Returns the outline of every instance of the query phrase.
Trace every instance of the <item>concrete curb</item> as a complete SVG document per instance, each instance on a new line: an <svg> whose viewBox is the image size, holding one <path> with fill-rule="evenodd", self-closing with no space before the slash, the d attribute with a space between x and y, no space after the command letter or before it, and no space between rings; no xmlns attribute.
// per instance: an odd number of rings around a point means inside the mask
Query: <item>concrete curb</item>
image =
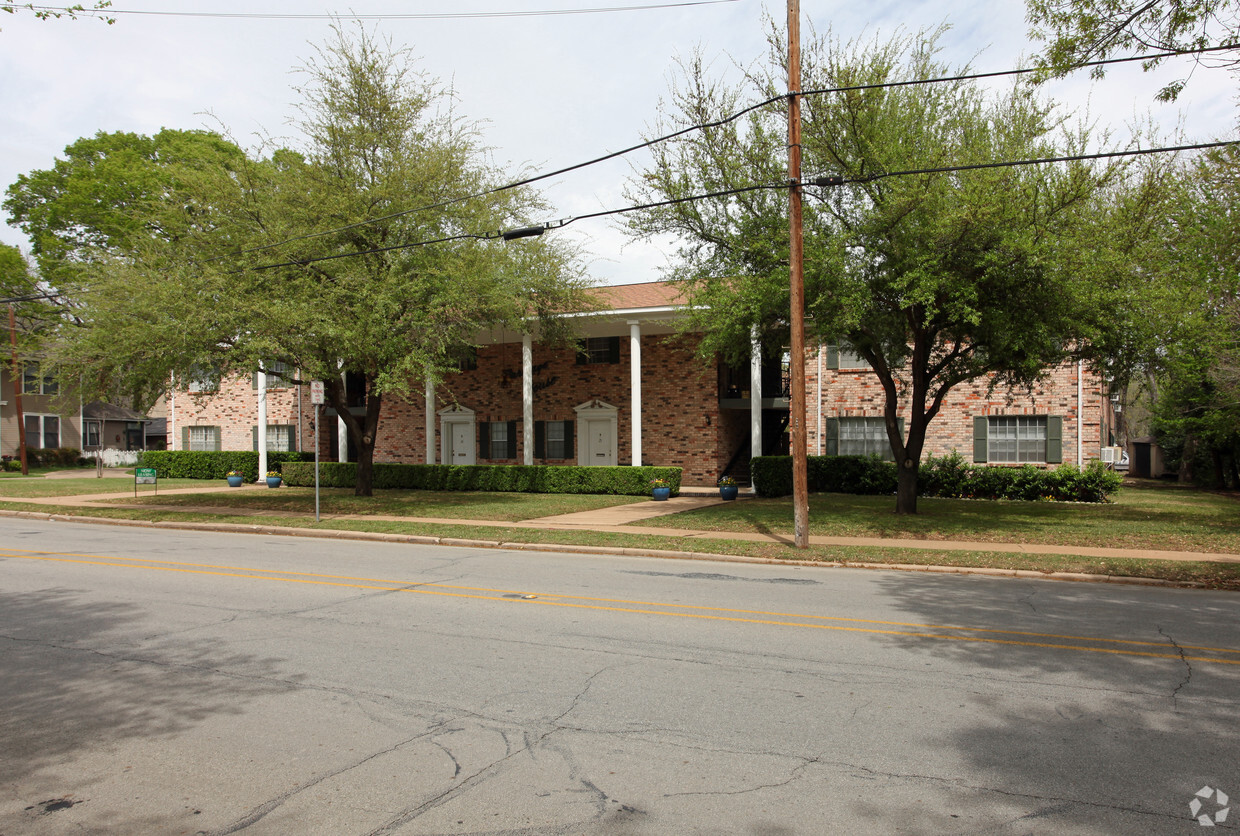
<svg viewBox="0 0 1240 836"><path fill-rule="evenodd" d="M1124 576L993 568L884 563L795 560L685 551L539 543L523 543L332 529L309 529L280 526L164 521L145 521L21 511L0 510L0 517L86 524L96 524L224 533L256 534L423 545L600 555L609 555L735 563L776 565L817 569L846 568L969 575L1194 589L1207 589L1206 585L1196 582Z"/></svg>

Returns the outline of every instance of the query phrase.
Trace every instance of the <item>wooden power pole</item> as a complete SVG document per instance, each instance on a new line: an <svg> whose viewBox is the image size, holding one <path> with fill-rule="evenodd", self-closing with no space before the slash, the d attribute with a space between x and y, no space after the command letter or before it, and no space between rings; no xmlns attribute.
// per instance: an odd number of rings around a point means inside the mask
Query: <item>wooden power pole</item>
<svg viewBox="0 0 1240 836"><path fill-rule="evenodd" d="M788 20L789 130L788 134L790 205L790 325L791 329L790 370L791 383L790 402L790 438L793 467L794 542L797 548L806 548L809 542L808 513L804 305L803 240L801 173L801 127L800 104L801 70L800 49L799 0L788 0Z"/></svg>

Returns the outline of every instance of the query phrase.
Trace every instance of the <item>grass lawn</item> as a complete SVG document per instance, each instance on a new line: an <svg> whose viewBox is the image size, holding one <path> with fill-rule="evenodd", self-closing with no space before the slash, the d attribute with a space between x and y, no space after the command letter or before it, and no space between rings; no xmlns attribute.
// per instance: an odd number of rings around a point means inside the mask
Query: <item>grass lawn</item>
<svg viewBox="0 0 1240 836"><path fill-rule="evenodd" d="M48 496L116 490L119 495L106 509L40 505L0 499L0 509L61 513L79 516L346 530L518 543L666 550L817 562L939 565L1143 577L1200 583L1215 588L1240 589L1240 564L1007 553L995 551L930 551L913 548L814 546L802 551L781 543L683 538L673 529L779 533L791 537L791 500L748 500L641 521L640 525L669 528L667 535L610 532L558 531L464 524L362 519L313 521L313 488L244 490L157 497L144 491L135 502L160 508L132 508L132 482L118 479L30 480L18 484L32 491L23 496ZM1168 484L1131 482L1111 505L921 499L916 518L895 517L893 497L811 496L811 531L823 535L921 538L1240 553L1240 500ZM323 514L515 521L648 500L638 497L399 491L379 491L371 498L354 497L348 489L324 489L321 493ZM161 480L161 489L178 486L202 487L201 480ZM10 482L0 486L0 496L13 496ZM213 513L199 511L206 506L220 510Z"/></svg>
<svg viewBox="0 0 1240 836"><path fill-rule="evenodd" d="M810 533L815 535L1056 544L1120 548L1218 552L1240 555L1240 499L1166 483L1133 480L1108 504L966 500L919 498L917 515L902 517L894 514L895 497L818 494L810 495ZM724 531L756 531L792 534L791 498L748 500L734 505L716 506L641 522L645 526Z"/></svg>
<svg viewBox="0 0 1240 836"><path fill-rule="evenodd" d="M35 498L112 493L133 495L135 485L132 477L126 479L113 477L97 478L92 470L87 469L82 477L49 479L34 475L24 478L17 474L18 479L6 479L0 483L0 497L13 498ZM204 487L203 480L160 478L157 488L161 491L177 488ZM154 492L155 485L139 485L138 490L140 497ZM211 483L211 486L222 486L223 483Z"/></svg>
<svg viewBox="0 0 1240 836"><path fill-rule="evenodd" d="M320 490L320 512L329 515L402 516L509 521L516 521L646 501L645 497L602 495L535 494L503 492L451 492L396 490L375 490L373 497L356 497L351 489L326 488ZM138 498L117 499L117 504L158 505L171 508L209 505L224 508L269 511L275 516L287 513L314 514L314 488L283 488L277 489L152 497L141 493Z"/></svg>

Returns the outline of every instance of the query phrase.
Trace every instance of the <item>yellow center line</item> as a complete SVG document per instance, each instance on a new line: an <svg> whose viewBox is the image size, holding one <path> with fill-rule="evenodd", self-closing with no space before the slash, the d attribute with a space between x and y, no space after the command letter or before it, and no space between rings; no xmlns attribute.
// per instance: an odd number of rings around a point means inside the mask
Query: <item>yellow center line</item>
<svg viewBox="0 0 1240 836"><path fill-rule="evenodd" d="M1079 642L1167 648L1165 643L1100 637L1091 637L951 625L928 624L645 601L569 595L385 579L173 561L5 548L0 547L0 555L23 559L286 582L335 587L406 592L446 597L513 602L581 609L791 627L1057 649L1240 665L1240 660L1124 649L995 638L991 636L1005 635ZM1178 649L1240 656L1240 649L1179 645ZM951 635L926 631L939 630L993 635ZM742 616L764 616L768 618L751 618ZM862 627L847 624L875 625ZM783 621L790 618L805 621ZM888 629L903 627L913 630Z"/></svg>

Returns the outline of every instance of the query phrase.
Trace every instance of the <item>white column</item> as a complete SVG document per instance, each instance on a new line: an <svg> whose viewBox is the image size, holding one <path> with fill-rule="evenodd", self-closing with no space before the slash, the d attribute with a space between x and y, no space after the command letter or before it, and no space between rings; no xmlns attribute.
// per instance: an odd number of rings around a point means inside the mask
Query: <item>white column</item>
<svg viewBox="0 0 1240 836"><path fill-rule="evenodd" d="M336 453L338 462L343 462L347 460L348 427L343 416L338 414L338 436L337 449ZM347 389L346 374L342 371L340 376L342 389L345 394L343 400L347 403L348 398L347 393ZM343 360L339 360L338 367L343 368Z"/></svg>
<svg viewBox="0 0 1240 836"><path fill-rule="evenodd" d="M168 405L166 423L167 442L166 449L173 450L179 449L179 437L176 432L176 379L174 375L172 383L168 390ZM101 442L102 440L102 425L101 427Z"/></svg>
<svg viewBox="0 0 1240 836"><path fill-rule="evenodd" d="M426 439L426 456L425 460L427 464L436 464L435 425L436 418L435 409L435 386L433 380L428 375L425 385L425 417Z"/></svg>
<svg viewBox="0 0 1240 836"><path fill-rule="evenodd" d="M631 420L631 434L632 466L642 466L642 417L643 413L641 379L641 339L640 322L629 319L630 333Z"/></svg>
<svg viewBox="0 0 1240 836"><path fill-rule="evenodd" d="M531 466L534 462L534 418L533 395L533 369L532 340L530 334L523 334L522 339L522 388L523 464Z"/></svg>
<svg viewBox="0 0 1240 836"><path fill-rule="evenodd" d="M756 326L751 332L751 371L750 390L751 412L751 457L756 457L762 455L762 352Z"/></svg>
<svg viewBox="0 0 1240 836"><path fill-rule="evenodd" d="M257 443L259 460L258 465L258 481L263 482L268 469L267 452L267 382L265 372L260 370L256 374L257 382Z"/></svg>

